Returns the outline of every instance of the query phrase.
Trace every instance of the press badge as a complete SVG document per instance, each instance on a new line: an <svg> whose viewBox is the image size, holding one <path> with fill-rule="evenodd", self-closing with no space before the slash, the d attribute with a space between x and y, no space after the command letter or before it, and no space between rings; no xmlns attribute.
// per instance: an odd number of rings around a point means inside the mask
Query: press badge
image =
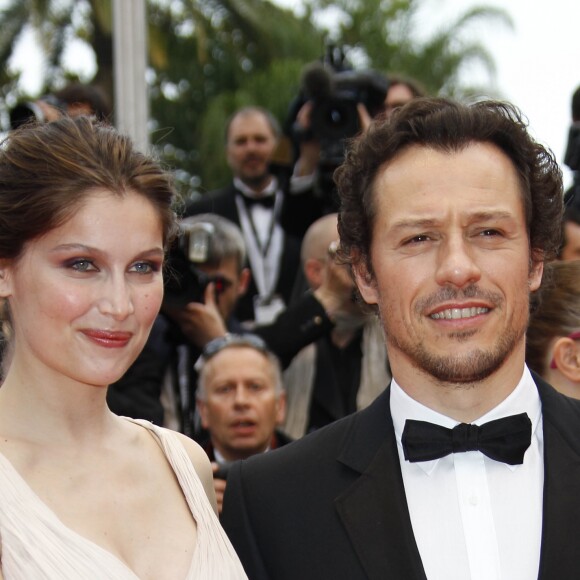
<svg viewBox="0 0 580 580"><path fill-rule="evenodd" d="M265 297L257 295L254 298L254 306L255 322L258 324L268 324L274 321L279 314L285 309L285 304L283 300L280 296L276 295L269 297Z"/></svg>

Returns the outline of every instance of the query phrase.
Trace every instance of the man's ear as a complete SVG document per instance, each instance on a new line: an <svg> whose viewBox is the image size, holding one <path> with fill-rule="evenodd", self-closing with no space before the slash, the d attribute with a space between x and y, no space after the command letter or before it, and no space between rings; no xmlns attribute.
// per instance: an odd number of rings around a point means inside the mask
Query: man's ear
<svg viewBox="0 0 580 580"><path fill-rule="evenodd" d="M249 268L243 268L239 276L238 293L238 297L240 297L246 293L248 289L251 279L251 272Z"/></svg>
<svg viewBox="0 0 580 580"><path fill-rule="evenodd" d="M197 398L196 403L197 407L201 420L201 424L204 429L209 430L207 406L205 402Z"/></svg>
<svg viewBox="0 0 580 580"><path fill-rule="evenodd" d="M276 424L281 426L284 422L286 417L286 404L287 400L286 398L286 394L283 390L278 397L276 404Z"/></svg>
<svg viewBox="0 0 580 580"><path fill-rule="evenodd" d="M557 368L567 379L580 385L580 341L572 339L568 337L561 337L554 343L553 352L553 358L556 364Z"/></svg>
<svg viewBox="0 0 580 580"><path fill-rule="evenodd" d="M532 267L529 273L528 282L529 290L534 293L540 287L542 279L544 266L544 262L539 260L532 263Z"/></svg>
<svg viewBox="0 0 580 580"><path fill-rule="evenodd" d="M364 259L358 259L352 263L352 270L356 284L363 299L368 304L378 304L379 300L378 292L376 286L376 281L374 277L367 267Z"/></svg>
<svg viewBox="0 0 580 580"><path fill-rule="evenodd" d="M323 281L323 277L324 265L321 261L314 258L308 258L304 263L303 267L304 275L308 284L310 288L315 289L319 288Z"/></svg>

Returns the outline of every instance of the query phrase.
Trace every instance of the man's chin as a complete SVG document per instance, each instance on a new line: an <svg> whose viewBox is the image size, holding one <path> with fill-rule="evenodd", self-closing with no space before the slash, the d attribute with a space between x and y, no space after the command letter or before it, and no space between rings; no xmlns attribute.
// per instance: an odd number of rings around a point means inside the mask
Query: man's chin
<svg viewBox="0 0 580 580"><path fill-rule="evenodd" d="M261 173L258 175L247 175L239 176L242 182L249 187L253 189L260 190L268 184L270 177L269 173Z"/></svg>
<svg viewBox="0 0 580 580"><path fill-rule="evenodd" d="M451 355L440 355L423 351L414 353L413 359L417 368L432 377L438 382L444 384L451 384L459 386L469 386L485 380L500 369L512 349L504 349L484 350L478 349L459 354L455 353Z"/></svg>

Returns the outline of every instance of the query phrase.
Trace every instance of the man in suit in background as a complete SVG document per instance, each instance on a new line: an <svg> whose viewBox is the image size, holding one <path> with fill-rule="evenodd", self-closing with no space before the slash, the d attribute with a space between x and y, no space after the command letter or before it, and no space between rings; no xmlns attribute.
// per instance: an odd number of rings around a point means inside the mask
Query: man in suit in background
<svg viewBox="0 0 580 580"><path fill-rule="evenodd" d="M209 437L202 445L212 463L218 511L221 512L228 469L233 462L283 446L292 440L276 429L284 420L286 402L279 361L258 336L249 334L243 335L229 334L208 343L198 363L199 378L196 392L197 404L203 428L207 430Z"/></svg>
<svg viewBox="0 0 580 580"><path fill-rule="evenodd" d="M570 580L579 576L580 556L576 547L580 524L580 403L563 396L528 371L524 361L530 294L540 287L544 261L554 258L559 246L562 209L561 173L553 156L530 137L517 110L506 104L489 101L468 106L443 99L417 99L395 112L389 121L376 123L352 145L336 178L342 203L339 225L341 255L350 262L361 297L377 308L385 331L393 380L389 388L369 407L318 431L267 457L249 459L230 471L222 521L251 579L335 578L397 580L513 580Z"/></svg>
<svg viewBox="0 0 580 580"><path fill-rule="evenodd" d="M333 315L333 326L331 330L301 350L294 358L284 373L284 382L288 399L288 410L283 430L295 439L367 406L386 388L390 377L382 327L376 317L355 298L355 286L347 266L336 263L336 251L338 247L337 214L333 213L320 218L309 227L303 240L301 258L304 275L313 293L326 284L330 276L335 278L340 301Z"/></svg>
<svg viewBox="0 0 580 580"><path fill-rule="evenodd" d="M210 212L226 218L238 225L242 230L247 250L249 265L252 274L250 286L245 296L237 303L236 314L240 321L255 320L260 323L270 323L289 303L299 265L300 243L298 235L319 215L316 201L307 191L295 196L290 193L288 179L274 174L272 165L280 139L280 130L278 122L270 112L260 107L246 107L235 112L228 121L226 127L226 151L227 161L233 175L233 181L225 188L211 192L189 203L186 208L186 216Z"/></svg>

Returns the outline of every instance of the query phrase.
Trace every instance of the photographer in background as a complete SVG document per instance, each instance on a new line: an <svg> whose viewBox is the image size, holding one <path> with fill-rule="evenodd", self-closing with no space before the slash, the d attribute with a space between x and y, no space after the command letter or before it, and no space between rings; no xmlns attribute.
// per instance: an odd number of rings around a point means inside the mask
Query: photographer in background
<svg viewBox="0 0 580 580"><path fill-rule="evenodd" d="M426 92L417 80L401 75L387 75L371 70L355 70L350 66L342 49L330 45L322 61L312 63L304 68L301 83L301 92L291 107L285 127L293 142L296 159L292 179L292 190L297 191L311 187L323 206L322 215L338 211L338 203L333 176L335 169L343 163L345 140L367 130L372 120L380 116L390 117L396 109L416 98L426 96Z"/></svg>
<svg viewBox="0 0 580 580"><path fill-rule="evenodd" d="M337 214L329 214L314 222L303 239L301 258L304 275L315 297L328 282L330 278L334 278L335 295L338 299L333 314L333 327L299 352L284 372L283 379L287 394L288 410L283 428L285 433L295 439L315 430L369 405L384 390L390 379L388 361L383 332L377 317L366 309L355 297L355 285L348 266L336 262L336 252L338 245Z"/></svg>
<svg viewBox="0 0 580 580"><path fill-rule="evenodd" d="M394 111L414 99L428 95L419 82L407 76L391 74L388 76L389 86L384 103L384 111L385 116L390 117Z"/></svg>
<svg viewBox="0 0 580 580"><path fill-rule="evenodd" d="M192 437L196 434L194 406L197 375L194 366L204 346L211 340L228 332L238 332L242 329L233 314L239 298L246 292L250 277L246 264L246 252L243 238L238 227L224 218L210 213L183 219L181 226L181 234L169 257L164 302L143 351L121 380L111 386L108 395L108 402L111 409L118 414L151 420L155 423L180 431Z"/></svg>
<svg viewBox="0 0 580 580"><path fill-rule="evenodd" d="M70 83L55 93L45 95L33 101L24 101L17 104L10 112L10 129L15 129L33 119L41 123L54 121L64 115L72 116L88 115L97 117L100 121L110 121L112 111L108 98L102 89L95 85L79 83Z"/></svg>
<svg viewBox="0 0 580 580"><path fill-rule="evenodd" d="M233 462L277 448L290 442L289 438L275 429L285 420L285 393L282 385L280 364L277 358L258 336L248 335L228 335L209 342L203 352L198 365L199 373L198 387L196 392L197 404L203 427L207 430L210 439L201 443L212 462L218 511L221 512L229 465Z"/></svg>
<svg viewBox="0 0 580 580"><path fill-rule="evenodd" d="M322 60L309 64L303 69L300 93L291 106L286 124L286 131L292 140L296 159L292 179L292 191L300 191L311 187L322 206L322 214L334 213L339 207L332 176L336 168L342 163L344 156L344 142L366 128L371 118L382 112L389 85L386 76L373 70L355 70L350 66L342 49L331 45Z"/></svg>

